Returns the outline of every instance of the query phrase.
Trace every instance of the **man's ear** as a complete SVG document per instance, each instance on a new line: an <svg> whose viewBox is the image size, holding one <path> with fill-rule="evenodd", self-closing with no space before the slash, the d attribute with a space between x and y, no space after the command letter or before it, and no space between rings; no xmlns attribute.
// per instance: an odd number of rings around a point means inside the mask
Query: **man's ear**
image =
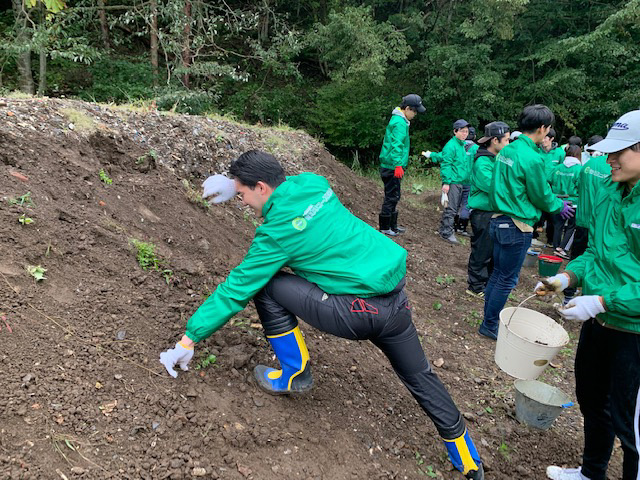
<svg viewBox="0 0 640 480"><path fill-rule="evenodd" d="M262 181L259 181L256 183L256 187L261 195L263 195L269 192L270 188L269 185Z"/></svg>

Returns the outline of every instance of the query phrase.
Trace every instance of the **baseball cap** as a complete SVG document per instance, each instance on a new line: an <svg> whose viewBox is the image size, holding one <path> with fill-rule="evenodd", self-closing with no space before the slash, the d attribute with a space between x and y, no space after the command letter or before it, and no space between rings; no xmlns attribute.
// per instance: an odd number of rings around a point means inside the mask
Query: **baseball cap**
<svg viewBox="0 0 640 480"><path fill-rule="evenodd" d="M640 141L640 110L635 110L626 113L615 122L611 127L605 139L590 146L589 149L605 153L610 153L617 152L632 146Z"/></svg>
<svg viewBox="0 0 640 480"><path fill-rule="evenodd" d="M426 110L422 103L422 100L420 96L416 94L410 94L402 98L402 104L416 109L420 113L424 113Z"/></svg>
<svg viewBox="0 0 640 480"><path fill-rule="evenodd" d="M462 119L457 119L453 124L453 128L454 130L464 128L469 126L470 125L466 120Z"/></svg>
<svg viewBox="0 0 640 480"><path fill-rule="evenodd" d="M522 133L522 132L515 130L517 131L513 131L510 136L510 141L513 141L517 139Z"/></svg>
<svg viewBox="0 0 640 480"><path fill-rule="evenodd" d="M510 127L504 122L499 121L495 121L490 123L485 126L484 132L484 136L479 139L478 143L482 144L490 140L491 138L501 136L510 131Z"/></svg>

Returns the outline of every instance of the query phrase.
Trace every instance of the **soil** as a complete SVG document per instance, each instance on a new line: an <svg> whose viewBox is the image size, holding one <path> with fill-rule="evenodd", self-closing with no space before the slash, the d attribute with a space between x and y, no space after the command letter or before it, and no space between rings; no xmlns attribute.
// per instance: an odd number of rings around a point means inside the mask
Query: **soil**
<svg viewBox="0 0 640 480"><path fill-rule="evenodd" d="M252 305L197 348L191 370L173 380L160 366L158 356L181 336L188 318L243 257L251 241L257 220L236 200L206 209L196 195L207 175L224 172L233 158L252 147L271 151L282 161L288 174L311 171L327 176L343 203L366 222L376 226L382 188L336 161L318 141L301 132L250 127L222 119L134 111L64 100L4 99L0 100L0 315L0 388L0 479L184 479L378 479L462 478L451 468L436 430L394 374L384 356L367 342L352 342L330 336L302 324L314 367L315 390L305 396L271 397L258 390L250 374L257 363L275 364ZM416 324L428 355L462 411L484 461L487 479L544 478L547 464L579 465L582 445L582 418L576 406L565 411L550 430L541 433L515 420L513 379L499 370L493 361L494 342L476 334L484 303L465 293L468 247L445 244L436 234L440 216L436 191L413 196L407 184L399 215L408 232L396 240L409 251L407 286ZM573 361L578 325L564 324L573 340L541 378L574 396ZM159 269L141 269L132 239L155 244ZM516 305L531 293L538 272L524 268L511 304ZM621 477L621 451L616 446L610 469L611 478ZM550 303L534 298L527 305L556 318ZM27 271L27 266L43 266L45 279L37 282ZM200 360L210 354L217 355L214 364L205 367Z"/></svg>

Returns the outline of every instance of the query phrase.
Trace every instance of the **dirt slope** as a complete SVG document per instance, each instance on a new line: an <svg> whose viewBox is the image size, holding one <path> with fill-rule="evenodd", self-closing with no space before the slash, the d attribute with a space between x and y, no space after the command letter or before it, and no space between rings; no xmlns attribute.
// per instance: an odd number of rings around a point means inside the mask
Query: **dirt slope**
<svg viewBox="0 0 640 480"><path fill-rule="evenodd" d="M250 378L254 364L274 362L252 306L197 348L197 356L206 351L217 356L216 364L172 379L162 371L157 356L182 334L188 317L234 266L240 262L252 239L255 219L237 201L207 209L197 200L197 188L208 174L224 172L231 160L244 151L256 147L276 153L289 175L308 170L327 176L343 203L364 220L374 225L381 198L380 188L336 162L320 143L303 133L247 127L219 119L127 111L71 101L3 99L0 105L0 309L12 331L0 319L0 478L162 479L166 478L281 479L460 478L451 471L436 431L397 379L384 358L372 345L336 339L303 325L313 363L316 386L309 396L274 399L260 392ZM409 250L408 287L415 320L431 361L442 357L444 364L437 369L466 417L485 462L489 479L543 478L547 463L578 464L581 448L581 418L576 408L566 412L549 432L537 432L522 426L514 419L512 381L493 363L493 344L475 333L483 304L464 293L468 248L445 245L435 235L439 218L434 195L404 195L401 218L410 231L398 241ZM545 379L573 395L572 350L567 350ZM132 240L154 243L160 264L158 271L141 269ZM525 298L533 285L533 270L525 270L514 302ZM27 273L26 266L46 267L45 280L37 282ZM620 477L620 453L617 448L610 476ZM538 303L537 307L550 314L549 306Z"/></svg>

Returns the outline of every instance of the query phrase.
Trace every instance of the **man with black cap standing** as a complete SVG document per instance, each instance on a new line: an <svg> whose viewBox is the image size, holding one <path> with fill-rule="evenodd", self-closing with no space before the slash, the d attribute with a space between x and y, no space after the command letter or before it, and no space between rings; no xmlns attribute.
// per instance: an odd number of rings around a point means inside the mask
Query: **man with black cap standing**
<svg viewBox="0 0 640 480"><path fill-rule="evenodd" d="M380 172L384 187L384 199L379 217L379 231L392 237L405 232L405 228L397 225L398 213L396 208L401 196L401 180L408 164L410 147L409 134L410 121L419 113L424 113L426 110L419 95L409 94L403 98L400 106L395 108L392 112L391 118L387 127L380 155Z"/></svg>
<svg viewBox="0 0 640 480"><path fill-rule="evenodd" d="M442 192L448 195L448 203L443 212L440 229L440 236L447 241L454 244L459 243L454 233L454 218L460 208L463 197L463 185L469 184L470 164L465 147L465 141L469 133L469 123L462 118L453 122L453 136L447 143L440 154L441 162ZM430 152L426 152L429 158L437 155Z"/></svg>

